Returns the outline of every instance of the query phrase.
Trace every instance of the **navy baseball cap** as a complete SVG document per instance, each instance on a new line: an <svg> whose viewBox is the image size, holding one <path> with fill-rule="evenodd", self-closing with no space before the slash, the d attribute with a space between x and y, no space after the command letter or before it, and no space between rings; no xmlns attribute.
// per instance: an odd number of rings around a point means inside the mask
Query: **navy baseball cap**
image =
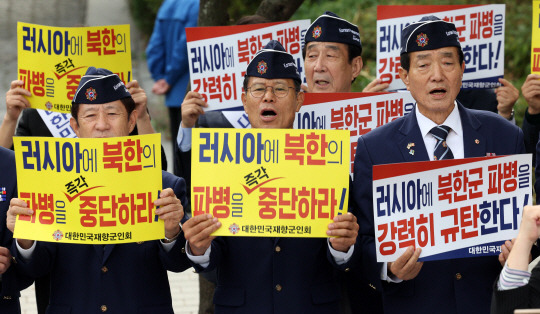
<svg viewBox="0 0 540 314"><path fill-rule="evenodd" d="M101 68L89 67L86 73L81 79L72 102L72 104L78 103L79 104L103 104L122 99L122 98L131 97L131 95L124 84L120 79L119 76L106 69Z"/></svg>
<svg viewBox="0 0 540 314"><path fill-rule="evenodd" d="M434 16L427 16L418 21L407 26L402 30L401 39L401 54L417 51L435 50L444 47L457 47L461 50L459 35L454 24L440 19Z"/></svg>
<svg viewBox="0 0 540 314"><path fill-rule="evenodd" d="M313 41L328 42L334 42L346 44L362 48L359 31L357 26L340 17L334 13L327 10L323 15L319 16L310 26L306 32L305 39L306 44Z"/></svg>
<svg viewBox="0 0 540 314"><path fill-rule="evenodd" d="M246 72L246 76L259 77L268 79L285 78L289 78L301 83L300 75L297 69L295 61L292 55L285 51L281 43L275 40L271 40L258 52L248 65Z"/></svg>

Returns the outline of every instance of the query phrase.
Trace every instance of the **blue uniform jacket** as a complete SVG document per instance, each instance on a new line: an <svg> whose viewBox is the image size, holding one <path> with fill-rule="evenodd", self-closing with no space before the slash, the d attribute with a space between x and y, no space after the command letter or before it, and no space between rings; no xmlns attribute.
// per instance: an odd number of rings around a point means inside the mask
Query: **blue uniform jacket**
<svg viewBox="0 0 540 314"><path fill-rule="evenodd" d="M182 232L169 253L164 250L159 240L134 243L110 245L60 244L38 241L31 259L25 262L20 258L14 244L11 249L18 261L17 266L28 275L35 278L51 272L51 297L47 313L55 314L68 313L100 313L104 310L108 313L158 313L173 314L170 289L166 270L180 272L191 267L183 249L185 239ZM164 188L171 187L184 206L187 205L184 180L169 173L163 171L162 183Z"/></svg>
<svg viewBox="0 0 540 314"><path fill-rule="evenodd" d="M380 280L380 276L382 263L376 263L372 193L372 165L407 162L424 161L429 159L417 121L414 109L410 114L374 130L359 138L355 157L353 190L355 202L358 206L357 213L360 227L358 244L362 251L362 269L373 285L382 290L385 313L489 313L492 287L502 268L496 256L445 260L439 261L425 262L417 278L399 283L388 283ZM500 155L525 153L522 130L494 113L467 109L458 103L463 130L464 150L464 157L482 157L489 153ZM408 143L415 143L415 155L410 155L407 147Z"/></svg>
<svg viewBox="0 0 540 314"><path fill-rule="evenodd" d="M166 106L171 107L180 107L187 89L187 85L189 81L189 53L187 50L187 45L185 28L197 26L199 6L199 0L165 0L159 10L155 22L154 29L146 49L147 63L152 76L153 80L165 79L171 88L166 95Z"/></svg>
<svg viewBox="0 0 540 314"><path fill-rule="evenodd" d="M13 234L6 228L6 216L11 198L16 197L17 193L16 184L16 175L15 160L13 151L0 147L0 239L0 246L10 249L13 241ZM12 262L12 266L1 276L0 285L0 313L7 314L15 314L20 313L20 308L19 299L20 295L19 291L24 289L32 284L33 280L19 272ZM3 193L5 188L5 195Z"/></svg>
<svg viewBox="0 0 540 314"><path fill-rule="evenodd" d="M339 312L338 302L340 297L340 290L336 279L334 270L346 271L353 262L355 255L348 263L338 266L328 250L327 239L321 238L283 238L219 237L213 240L211 247L210 264L205 270L217 269L217 284L214 296L215 313L324 313L333 314ZM199 265L194 264L196 271L203 271Z"/></svg>

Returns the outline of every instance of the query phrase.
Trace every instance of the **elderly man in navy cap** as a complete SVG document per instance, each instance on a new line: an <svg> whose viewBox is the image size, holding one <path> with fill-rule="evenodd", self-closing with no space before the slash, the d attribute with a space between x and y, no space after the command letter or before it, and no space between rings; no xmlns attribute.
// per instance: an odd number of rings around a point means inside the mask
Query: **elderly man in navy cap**
<svg viewBox="0 0 540 314"><path fill-rule="evenodd" d="M193 217L182 226L187 239L186 250L197 271L207 271L217 268L218 280L214 297L215 313L338 313L339 288L334 277L334 269L346 270L351 262L358 228L355 217L351 214L336 216L333 223L329 224L328 234L340 237L327 239L223 237L213 237L209 235L221 227L221 223L215 218L208 214ZM304 95L300 88L300 76L297 71L293 57L285 51L278 41L270 41L254 58L248 66L244 82L245 92L242 96L242 101L252 126L256 128L292 128L295 114L303 103Z"/></svg>
<svg viewBox="0 0 540 314"><path fill-rule="evenodd" d="M182 247L185 241L179 224L184 215L183 206L187 206L184 180L162 171L162 184L165 189L161 191L160 198L154 201L154 206L160 206L155 213L165 222L165 239L147 242L110 245L62 244L18 239L12 249L17 262L17 269L33 277L38 277L51 272L51 292L48 313L94 313L98 312L125 313L173 313L167 270L178 272L191 267ZM71 126L80 138L95 138L127 136L135 126L137 114L134 101L119 77L108 70L90 67L81 80L72 103ZM33 211L23 200L15 198L11 200L7 221L8 228L13 232L17 215L32 215Z"/></svg>
<svg viewBox="0 0 540 314"><path fill-rule="evenodd" d="M359 74L363 66L363 61L361 56L362 48L359 31L357 26L327 10L323 15L319 16L310 26L307 31L305 36L304 61L308 92L350 92L352 83Z"/></svg>
<svg viewBox="0 0 540 314"><path fill-rule="evenodd" d="M351 92L352 84L363 68L362 46L358 27L330 11L326 11L313 22L308 29L305 36L305 46L303 51L307 85L307 92L320 93ZM352 313L363 311L367 313L382 313L381 297L375 286L370 283L355 269L341 277L344 298L341 305L345 312L348 307ZM375 80L364 88L363 92L378 92L388 87L387 83L381 84L379 80ZM352 198L349 205L352 206Z"/></svg>
<svg viewBox="0 0 540 314"><path fill-rule="evenodd" d="M382 288L385 313L489 313L492 285L501 269L497 256L418 262L421 248L408 247L396 261L391 263L377 263L375 253L372 178L373 165L430 160L524 153L523 135L520 129L503 118L491 112L465 109L457 100L465 67L457 31L454 24L430 16L408 26L402 32L400 77L416 101L415 109L408 115L376 129L359 138L354 166L354 199L359 208L360 238L362 242L363 269L377 287ZM407 149L410 142L415 144L415 153L411 155ZM436 145L445 140L447 145Z"/></svg>

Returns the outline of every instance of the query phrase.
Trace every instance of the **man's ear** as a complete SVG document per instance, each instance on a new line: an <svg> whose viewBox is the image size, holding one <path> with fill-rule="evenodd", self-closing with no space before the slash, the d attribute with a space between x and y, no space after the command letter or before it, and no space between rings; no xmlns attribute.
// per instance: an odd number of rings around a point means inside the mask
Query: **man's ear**
<svg viewBox="0 0 540 314"><path fill-rule="evenodd" d="M70 125L71 127L74 131L78 138L79 136L80 138L79 131L79 126L76 120L74 119L76 118L71 117L70 120Z"/></svg>
<svg viewBox="0 0 540 314"><path fill-rule="evenodd" d="M399 74L401 79L406 86L408 91L409 89L409 84L408 71L400 67L399 70Z"/></svg>
<svg viewBox="0 0 540 314"><path fill-rule="evenodd" d="M298 112L301 108L305 99L305 94L302 90L298 92L297 97L297 103L296 112Z"/></svg>
<svg viewBox="0 0 540 314"><path fill-rule="evenodd" d="M355 79L360 73L363 67L363 60L361 56L354 57L351 63L352 69L352 74L351 81Z"/></svg>
<svg viewBox="0 0 540 314"><path fill-rule="evenodd" d="M244 111L247 112L246 110L246 106L247 98L246 93L242 93L241 96L241 100L243 104L244 108Z"/></svg>
<svg viewBox="0 0 540 314"><path fill-rule="evenodd" d="M135 126L136 126L138 113L136 109L134 109L131 113L128 120L129 133L130 133L134 130Z"/></svg>

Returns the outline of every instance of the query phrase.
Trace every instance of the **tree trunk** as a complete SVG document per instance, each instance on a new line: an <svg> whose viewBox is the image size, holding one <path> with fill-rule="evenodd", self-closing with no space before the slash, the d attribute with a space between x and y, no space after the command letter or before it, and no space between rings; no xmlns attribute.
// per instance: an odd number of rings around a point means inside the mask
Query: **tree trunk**
<svg viewBox="0 0 540 314"><path fill-rule="evenodd" d="M288 21L295 12L304 0L263 0L260 5L255 14L265 17L273 22L278 21Z"/></svg>

